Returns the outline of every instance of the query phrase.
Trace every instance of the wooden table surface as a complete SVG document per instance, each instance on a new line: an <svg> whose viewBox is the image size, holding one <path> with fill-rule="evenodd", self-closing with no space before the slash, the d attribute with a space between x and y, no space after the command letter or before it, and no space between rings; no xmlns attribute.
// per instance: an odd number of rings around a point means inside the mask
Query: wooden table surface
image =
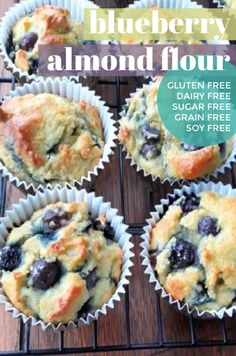
<svg viewBox="0 0 236 356"><path fill-rule="evenodd" d="M111 201L113 206L119 209L119 213L125 216L125 223L143 223L160 199L175 188L168 185L152 184L141 175L136 173L135 169L130 167L129 162L123 159L124 189L124 205L122 205L119 181L118 162L119 151L117 147L114 155L96 180L93 188L97 195L103 195L107 201ZM139 236L134 236L133 241L135 245L135 263L129 289L131 343L147 343L156 342L158 335L156 296L153 286L149 284L148 277L143 274L144 270L141 263L139 244ZM121 344L126 342L126 328L125 300L123 296L121 302L116 304L115 310L110 310L106 317L100 317L97 323L98 337L98 345ZM189 340L189 319L172 309L166 301L161 300L164 341L184 341ZM20 322L12 317L11 313L6 313L1 305L0 310L0 351L20 350ZM167 349L142 351L107 353L102 355L192 355L229 355L236 354L236 347L219 347L187 349ZM31 328L30 337L30 348L42 349L47 348L58 348L59 334L51 331L47 332L42 332L39 327ZM64 347L74 347L87 346L92 344L93 325L83 328L65 331ZM197 320L195 324L196 334L199 340L222 340L221 326L218 320ZM115 86L96 85L96 90L108 104L114 104L116 99ZM132 78L127 78L128 84L121 84L121 103L132 92L136 89L139 80ZM20 191L14 187L8 185L6 205L7 209L11 207L12 203L17 202L19 198L24 196L24 192ZM225 325L230 339L236 339L236 322L235 318L225 320ZM13 0L0 0L0 17L13 4ZM229 172L224 176L219 177L222 182L235 184L234 176ZM114 6L115 2L105 0L96 2L104 7ZM1 96L10 90L10 85L0 84L0 90ZM1 64L1 75L9 75ZM117 0L116 7L122 7L122 1ZM93 79L90 85L95 84ZM116 118L117 112L113 111ZM207 3L203 0L199 3Z"/></svg>

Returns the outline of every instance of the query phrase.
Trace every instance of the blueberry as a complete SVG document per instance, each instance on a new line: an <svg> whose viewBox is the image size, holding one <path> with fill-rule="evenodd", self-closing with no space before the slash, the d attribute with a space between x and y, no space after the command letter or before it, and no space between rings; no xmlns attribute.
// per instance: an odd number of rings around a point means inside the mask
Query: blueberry
<svg viewBox="0 0 236 356"><path fill-rule="evenodd" d="M145 143L144 143L141 149L141 153L147 160L152 159L160 155L160 148L159 146L155 141L151 140Z"/></svg>
<svg viewBox="0 0 236 356"><path fill-rule="evenodd" d="M95 220L93 223L93 227L95 230L102 231L103 229L102 224L100 220Z"/></svg>
<svg viewBox="0 0 236 356"><path fill-rule="evenodd" d="M198 150L202 148L203 147L198 146L190 145L186 143L182 143L181 145L184 150L185 151L189 152Z"/></svg>
<svg viewBox="0 0 236 356"><path fill-rule="evenodd" d="M115 284L113 285L117 286L118 282L114 277L110 276L110 280L111 284Z"/></svg>
<svg viewBox="0 0 236 356"><path fill-rule="evenodd" d="M37 33L33 32L29 32L25 34L21 40L20 44L20 48L25 51L30 51L34 48L36 41L37 43L38 37Z"/></svg>
<svg viewBox="0 0 236 356"><path fill-rule="evenodd" d="M115 233L113 227L112 227L110 222L105 223L107 224L102 224L100 220L95 220L93 223L93 227L94 229L99 231L103 231L104 235L105 238L109 240L114 240Z"/></svg>
<svg viewBox="0 0 236 356"><path fill-rule="evenodd" d="M16 53L14 50L9 53L9 57L14 63L15 61Z"/></svg>
<svg viewBox="0 0 236 356"><path fill-rule="evenodd" d="M58 280L60 276L60 268L57 262L48 262L44 259L39 259L33 264L32 269L30 274L30 278L32 282L33 287L37 288L38 289L46 290L53 286Z"/></svg>
<svg viewBox="0 0 236 356"><path fill-rule="evenodd" d="M161 136L160 130L154 127L146 126L145 126L142 131L142 134L145 140L149 141L151 140L157 142L161 141L160 140Z"/></svg>
<svg viewBox="0 0 236 356"><path fill-rule="evenodd" d="M198 227L198 231L201 236L206 236L211 234L214 236L218 235L219 229L217 222L217 219L213 218L212 218L209 216L204 216L199 220Z"/></svg>
<svg viewBox="0 0 236 356"><path fill-rule="evenodd" d="M96 273L96 269L95 269L92 271L87 273L83 272L80 273L81 277L86 281L86 285L88 290L92 289L96 284L99 278L98 278Z"/></svg>
<svg viewBox="0 0 236 356"><path fill-rule="evenodd" d="M29 62L29 75L37 74L38 72L38 66L39 64L38 59L30 59Z"/></svg>
<svg viewBox="0 0 236 356"><path fill-rule="evenodd" d="M181 201L180 205L182 209L183 212L186 213L190 212L194 210L198 207L200 202L200 198L193 195L189 196L187 196Z"/></svg>
<svg viewBox="0 0 236 356"><path fill-rule="evenodd" d="M196 260L195 247L190 243L181 238L180 238L172 248L171 253L169 258L170 264L170 268L173 269L185 268L186 267L194 264Z"/></svg>
<svg viewBox="0 0 236 356"><path fill-rule="evenodd" d="M20 264L21 263L22 251L20 247L15 245L5 246L1 251L0 264L0 269L7 271L11 271L10 272L17 268Z"/></svg>
<svg viewBox="0 0 236 356"><path fill-rule="evenodd" d="M149 250L150 261L153 268L155 268L157 260L157 257L159 253L158 250L151 250L150 252Z"/></svg>
<svg viewBox="0 0 236 356"><path fill-rule="evenodd" d="M221 157L224 157L226 152L226 143L224 142L219 144L220 153Z"/></svg>
<svg viewBox="0 0 236 356"><path fill-rule="evenodd" d="M91 220L88 220L86 226L80 231L82 232L86 232L86 233L92 228L93 224Z"/></svg>
<svg viewBox="0 0 236 356"><path fill-rule="evenodd" d="M77 315L78 319L82 317L82 318L86 318L87 314L89 313L91 309L90 300L88 300L82 307L79 311Z"/></svg>
<svg viewBox="0 0 236 356"><path fill-rule="evenodd" d="M67 225L69 219L70 220L72 216L72 214L61 209L59 209L55 211L51 210L47 210L44 214L43 219L43 221L46 226L47 224L50 229L55 230L66 225Z"/></svg>

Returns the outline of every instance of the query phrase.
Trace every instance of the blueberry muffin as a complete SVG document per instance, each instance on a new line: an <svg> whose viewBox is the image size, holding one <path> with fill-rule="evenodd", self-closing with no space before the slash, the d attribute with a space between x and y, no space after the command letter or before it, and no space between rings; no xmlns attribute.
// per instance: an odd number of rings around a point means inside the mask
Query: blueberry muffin
<svg viewBox="0 0 236 356"><path fill-rule="evenodd" d="M30 75L37 74L38 68L38 45L79 44L82 40L83 24L70 18L70 13L68 9L50 5L44 5L39 7L31 14L20 18L16 23L12 29L12 33L8 47L9 58L15 63L16 67L29 74Z"/></svg>
<svg viewBox="0 0 236 356"><path fill-rule="evenodd" d="M76 101L71 102L64 98L53 94L43 93L38 95L29 94L12 98L5 102L0 109L0 159L12 174L16 176L20 179L35 185L50 183L53 185L60 183L78 181L97 165L102 156L104 145L102 124L98 109L83 101L78 102Z"/></svg>
<svg viewBox="0 0 236 356"><path fill-rule="evenodd" d="M170 205L162 218L152 228L150 244L150 253L151 263L156 273L159 282L172 297L182 303L187 303L191 308L196 307L201 311L209 310L213 310L217 311L223 307L230 307L235 300L236 282L236 257L235 242L236 222L233 217L236 215L236 197L225 197L213 192L204 192L197 196L193 195L189 196L183 196Z"/></svg>
<svg viewBox="0 0 236 356"><path fill-rule="evenodd" d="M202 41L195 39L194 38L194 32L192 35L193 38L192 38L188 40L168 40L164 38L166 34L161 34L161 39L151 40L145 40L140 43L139 41L131 40L124 40L120 42L123 44L139 44L143 45L148 44L157 44L161 45L170 44L180 44L199 45L204 43L207 41ZM169 21L174 18L172 17L174 16L170 16L168 12L168 14L164 12L164 8L160 8L161 13L161 17L163 17ZM157 9L159 9L155 4L151 4L147 7L142 8L145 13L145 9L159 10ZM134 6L128 8L136 9L140 9L140 7L132 7ZM165 9L169 12L170 8ZM235 0L230 0L233 1Z"/></svg>
<svg viewBox="0 0 236 356"><path fill-rule="evenodd" d="M157 94L160 80L157 81L137 92L125 108L126 112L120 122L119 139L137 165L144 170L146 174L150 174L155 177L174 179L194 179L213 172L224 164L232 151L232 139L219 145L208 147L199 147L187 144L179 141L168 132L162 122L157 109Z"/></svg>
<svg viewBox="0 0 236 356"><path fill-rule="evenodd" d="M1 249L0 261L1 276L0 280L3 291L16 308L27 316L33 316L47 323L67 323L72 320L76 320L81 316L86 317L87 313L92 313L101 308L111 297L114 293L121 274L121 270L123 254L121 249L115 241L113 228L104 215L92 217L85 202L64 203L58 202L47 206L43 209L35 212L30 220L18 227L13 228L8 237L5 247Z"/></svg>

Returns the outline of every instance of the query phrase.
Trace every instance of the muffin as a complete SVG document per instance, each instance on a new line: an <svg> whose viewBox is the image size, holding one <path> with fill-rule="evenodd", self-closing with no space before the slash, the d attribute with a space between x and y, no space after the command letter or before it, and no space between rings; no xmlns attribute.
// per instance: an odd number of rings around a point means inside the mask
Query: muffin
<svg viewBox="0 0 236 356"><path fill-rule="evenodd" d="M49 183L52 185L59 183L78 181L97 165L101 158L103 153L104 144L102 123L98 109L83 100L71 102L65 98L53 94L45 93L38 94L26 94L22 96L17 96L4 102L0 109L0 159L10 172L14 175L28 183L32 183L36 186Z"/></svg>
<svg viewBox="0 0 236 356"><path fill-rule="evenodd" d="M224 307L231 307L235 300L236 278L236 257L234 236L236 229L236 222L232 218L236 212L236 197L226 197L214 192L205 191L197 195L183 195L170 206L158 222L152 226L149 250L151 262L156 274L159 283L172 298L182 304L187 303L190 309L197 307L199 311L217 311Z"/></svg>
<svg viewBox="0 0 236 356"><path fill-rule="evenodd" d="M132 40L126 40L121 41L121 44L139 44L143 45L150 44L157 44L161 45L170 44L180 44L199 45L204 43L207 41L202 41L194 39L194 38L187 40L168 40L163 37L166 35L162 34L160 35L161 39L145 40L141 41L143 42ZM147 8L154 10L158 10L160 8L157 6L153 3L152 3L147 6L143 7L143 9L145 11L144 9ZM164 15L164 12L163 8L161 8L162 12L162 17L164 16L168 21L170 21L173 17L169 15L165 14L165 16ZM132 7L129 6L129 8L136 8L134 4ZM167 10L169 10L168 7Z"/></svg>
<svg viewBox="0 0 236 356"><path fill-rule="evenodd" d="M50 5L43 5L36 8L34 12L26 16L19 18L14 26L13 25L10 41L8 47L8 53L15 66L30 75L38 73L38 45L56 45L68 44L75 45L82 42L83 26L79 21L73 20L70 16L70 12L68 9Z"/></svg>
<svg viewBox="0 0 236 356"><path fill-rule="evenodd" d="M5 247L2 248L0 258L1 277L0 281L2 289L14 307L27 316L32 316L45 322L54 324L65 323L94 312L105 304L115 292L117 284L120 279L123 253L119 245L115 241L113 228L104 215L100 214L97 218L91 215L86 202L75 202L69 203L57 202L35 212L30 219L18 227L14 227L8 236Z"/></svg>
<svg viewBox="0 0 236 356"><path fill-rule="evenodd" d="M139 168L143 169L146 174L150 174L155 178L159 177L163 180L167 178L172 180L177 179L194 179L213 172L224 164L231 153L233 146L232 139L218 145L207 147L199 147L181 142L167 131L160 118L157 107L157 96L160 80L155 81L157 82L151 84L136 92L125 107L125 111L122 115L120 122L119 138L121 142Z"/></svg>

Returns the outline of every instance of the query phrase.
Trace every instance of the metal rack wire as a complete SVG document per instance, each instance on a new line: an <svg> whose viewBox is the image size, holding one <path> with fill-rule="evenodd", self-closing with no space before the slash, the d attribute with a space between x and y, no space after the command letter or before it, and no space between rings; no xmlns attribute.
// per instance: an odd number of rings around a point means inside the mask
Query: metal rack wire
<svg viewBox="0 0 236 356"><path fill-rule="evenodd" d="M29 324L20 323L20 343L18 351L8 351L0 352L0 356L3 355L13 356L20 355L59 355L88 353L103 352L156 349L171 348L183 348L219 346L225 346L236 345L236 341L229 338L224 319L220 323L222 339L218 340L199 340L197 336L195 321L190 315L186 320L189 324L189 340L176 342L171 340L164 341L162 313L159 294L156 294L157 316L157 320L158 338L156 342L136 344L131 342L130 313L129 288L127 285L125 299L126 341L124 344L116 345L104 345L100 346L98 343L98 326L96 321L93 322L93 334L91 346L76 348L74 347L70 348L64 346L64 332L60 331L58 348L46 349L34 349L30 348L31 328ZM108 106L119 113L121 106L121 85L129 84L125 80L117 78L110 81L104 80L98 81L98 85L104 85L115 86L116 92L116 103ZM121 199L121 213L125 216L124 191L124 185L123 162L121 147L119 147L119 180ZM6 200L6 179L1 176L0 189L0 215L4 217ZM142 224L134 224L129 224L129 233L139 237L142 233ZM14 78L8 77L7 78L1 77L0 83L10 83L13 90L15 86Z"/></svg>

